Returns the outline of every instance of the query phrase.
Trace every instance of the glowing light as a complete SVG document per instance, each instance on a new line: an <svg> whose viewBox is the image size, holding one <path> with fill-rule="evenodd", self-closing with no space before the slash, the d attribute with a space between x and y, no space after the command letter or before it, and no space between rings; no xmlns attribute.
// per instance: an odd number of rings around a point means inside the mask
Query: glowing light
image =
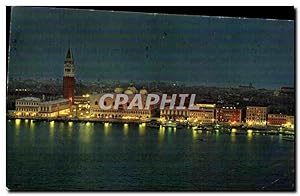
<svg viewBox="0 0 300 196"><path fill-rule="evenodd" d="M69 127L70 126L73 126L73 122L68 122Z"/></svg>
<svg viewBox="0 0 300 196"><path fill-rule="evenodd" d="M236 133L237 131L238 130L234 128L230 131L233 133Z"/></svg>
<svg viewBox="0 0 300 196"><path fill-rule="evenodd" d="M128 127L128 124L126 123L125 122L124 127Z"/></svg>
<svg viewBox="0 0 300 196"><path fill-rule="evenodd" d="M250 129L248 130L247 131L248 134L252 134L253 132L254 131Z"/></svg>
<svg viewBox="0 0 300 196"><path fill-rule="evenodd" d="M16 119L15 122L16 127L19 128L21 121L20 119Z"/></svg>
<svg viewBox="0 0 300 196"><path fill-rule="evenodd" d="M50 128L53 128L55 123L56 122L52 121L50 123Z"/></svg>

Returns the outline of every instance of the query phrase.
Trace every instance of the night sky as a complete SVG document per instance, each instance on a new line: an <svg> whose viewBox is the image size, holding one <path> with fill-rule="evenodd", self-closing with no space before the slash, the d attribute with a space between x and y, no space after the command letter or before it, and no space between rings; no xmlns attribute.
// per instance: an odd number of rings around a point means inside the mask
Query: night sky
<svg viewBox="0 0 300 196"><path fill-rule="evenodd" d="M294 21L254 19L243 19L208 17L150 14L117 12L77 10L48 8L30 8L14 7L12 11L11 38L9 68L9 75L13 77L35 77L62 78L63 72L63 62L70 42L75 61L76 73L76 79L87 80L138 80L183 81L187 84L215 86L230 86L247 85L252 82L255 87L276 88L283 86L294 86Z"/></svg>

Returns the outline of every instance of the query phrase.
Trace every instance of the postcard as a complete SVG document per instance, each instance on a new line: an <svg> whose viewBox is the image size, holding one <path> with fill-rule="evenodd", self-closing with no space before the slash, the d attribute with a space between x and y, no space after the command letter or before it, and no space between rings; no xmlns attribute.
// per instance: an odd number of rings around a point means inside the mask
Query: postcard
<svg viewBox="0 0 300 196"><path fill-rule="evenodd" d="M7 189L14 191L295 191L295 55L295 21L282 19L192 15L45 7L12 7L10 19L6 106L7 162Z"/></svg>

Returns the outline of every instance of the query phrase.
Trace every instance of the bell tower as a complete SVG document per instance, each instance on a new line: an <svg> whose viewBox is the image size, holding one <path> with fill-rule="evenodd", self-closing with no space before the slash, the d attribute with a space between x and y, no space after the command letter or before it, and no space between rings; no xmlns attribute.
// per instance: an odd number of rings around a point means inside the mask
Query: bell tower
<svg viewBox="0 0 300 196"><path fill-rule="evenodd" d="M63 94L64 98L70 100L70 101L73 105L74 101L75 81L75 72L73 54L72 56L71 48L69 48L66 55L64 63L64 68L63 87Z"/></svg>

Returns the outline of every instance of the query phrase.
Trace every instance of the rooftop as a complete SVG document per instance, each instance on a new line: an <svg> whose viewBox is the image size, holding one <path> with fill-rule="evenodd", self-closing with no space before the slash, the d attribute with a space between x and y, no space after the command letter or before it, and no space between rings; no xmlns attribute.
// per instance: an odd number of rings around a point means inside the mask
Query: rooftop
<svg viewBox="0 0 300 196"><path fill-rule="evenodd" d="M17 101L40 101L40 98L32 97L24 97L17 99Z"/></svg>
<svg viewBox="0 0 300 196"><path fill-rule="evenodd" d="M42 104L57 104L65 102L69 102L69 100L67 99L60 99L56 100L49 101L43 102L40 103Z"/></svg>

